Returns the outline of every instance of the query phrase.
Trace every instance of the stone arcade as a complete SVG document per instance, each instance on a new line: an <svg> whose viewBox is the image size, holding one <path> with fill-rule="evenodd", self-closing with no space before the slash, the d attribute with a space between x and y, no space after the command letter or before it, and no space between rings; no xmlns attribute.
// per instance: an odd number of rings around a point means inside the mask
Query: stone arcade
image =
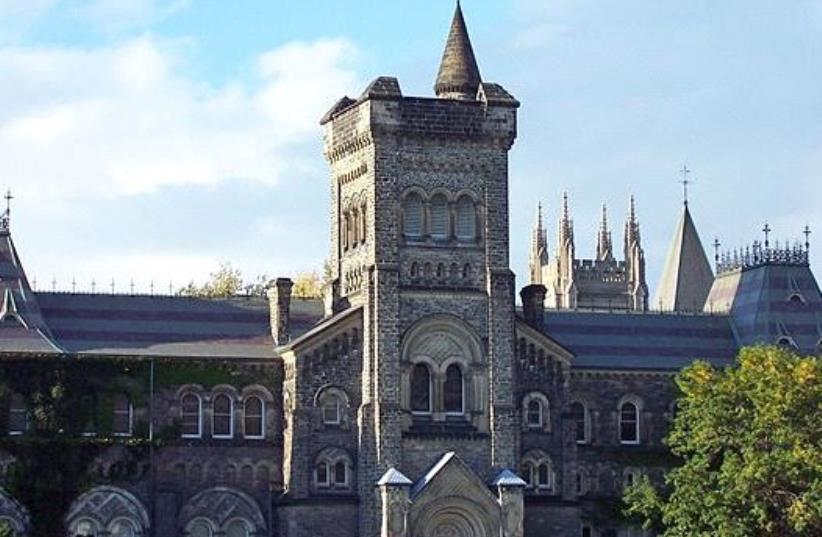
<svg viewBox="0 0 822 537"><path fill-rule="evenodd" d="M642 535L612 509L625 486L644 474L658 482L672 461L662 442L674 409L673 375L698 357L725 366L743 343L774 343L809 353L820 352L822 297L808 264L809 243L785 249L755 242L754 249L718 257L715 278L686 205L676 231L656 299L668 312L651 311L638 213L632 198L625 226L623 261L615 257L604 208L595 260L578 260L567 197L560 218L554 256L540 214L531 238L530 284L520 291L522 307L515 307L515 278L509 267L508 153L516 139L519 102L500 85L482 81L461 10L457 5L432 97L405 97L396 78L377 77L356 100L343 96L323 118L325 156L331 168L331 278L324 300L292 299L292 280L277 278L265 297L204 298L32 291L12 241L8 215L0 221L0 433L0 516L18 535L175 536L390 537L609 537Z"/></svg>

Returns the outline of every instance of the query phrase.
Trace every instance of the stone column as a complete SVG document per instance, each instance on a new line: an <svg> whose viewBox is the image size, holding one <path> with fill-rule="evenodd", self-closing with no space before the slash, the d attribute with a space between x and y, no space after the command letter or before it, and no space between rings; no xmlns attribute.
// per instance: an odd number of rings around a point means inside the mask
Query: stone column
<svg viewBox="0 0 822 537"><path fill-rule="evenodd" d="M293 282L290 278L277 278L273 287L268 289L267 294L269 300L271 329L272 337L276 346L284 345L289 342L290 336L289 332L290 316L290 305Z"/></svg>
<svg viewBox="0 0 822 537"><path fill-rule="evenodd" d="M382 516L381 537L407 537L408 533L407 522L408 511L410 504L409 494L412 483L406 476L392 467L383 476L377 483L380 488L382 500Z"/></svg>
<svg viewBox="0 0 822 537"><path fill-rule="evenodd" d="M498 501L501 508L500 537L524 537L524 490L526 483L513 472L506 469L498 474L491 484L497 487L498 493Z"/></svg>

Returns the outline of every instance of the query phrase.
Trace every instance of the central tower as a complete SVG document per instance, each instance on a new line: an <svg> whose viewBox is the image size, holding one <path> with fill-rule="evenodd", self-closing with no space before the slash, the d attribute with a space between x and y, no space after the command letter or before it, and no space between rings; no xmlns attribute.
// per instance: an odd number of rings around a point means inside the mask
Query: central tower
<svg viewBox="0 0 822 537"><path fill-rule="evenodd" d="M361 306L363 313L362 403L358 411L359 449L360 536L378 536L383 508L374 484L391 467L416 480L447 451L451 451L482 479L491 478L498 469L515 467L517 435L511 363L514 352L514 277L509 268L508 153L516 137L516 113L519 103L499 85L482 81L459 4L455 13L435 85L436 98L404 97L396 78L380 77L373 81L358 99L341 98L323 118L325 156L331 167L331 230L330 261L333 284L327 300L328 314Z"/></svg>

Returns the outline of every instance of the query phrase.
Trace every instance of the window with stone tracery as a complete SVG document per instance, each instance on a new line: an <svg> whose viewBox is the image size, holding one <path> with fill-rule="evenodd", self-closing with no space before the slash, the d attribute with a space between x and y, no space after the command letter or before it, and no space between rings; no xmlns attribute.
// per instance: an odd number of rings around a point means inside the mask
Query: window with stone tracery
<svg viewBox="0 0 822 537"><path fill-rule="evenodd" d="M339 448L326 448L320 452L315 460L314 467L314 484L317 489L325 491L335 491L350 490L352 483L352 460L348 453L344 450Z"/></svg>

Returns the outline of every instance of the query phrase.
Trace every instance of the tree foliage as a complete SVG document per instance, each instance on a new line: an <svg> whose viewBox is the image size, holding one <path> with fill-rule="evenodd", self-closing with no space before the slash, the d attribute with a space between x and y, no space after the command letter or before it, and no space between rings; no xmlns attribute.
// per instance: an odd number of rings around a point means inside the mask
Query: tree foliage
<svg viewBox="0 0 822 537"><path fill-rule="evenodd" d="M294 280L294 285L292 291L292 296L298 298L321 298L322 296L323 281L315 270L310 272L304 272L297 275Z"/></svg>
<svg viewBox="0 0 822 537"><path fill-rule="evenodd" d="M678 402L675 420L667 441L673 453L684 462L668 473L662 490L655 489L647 479L642 479L626 493L628 513L643 519L646 527L656 527L666 537L781 537L822 535L822 360L816 357L801 357L779 347L751 347L742 350L735 366L720 370L700 361L681 372L676 379L682 395Z"/></svg>
<svg viewBox="0 0 822 537"><path fill-rule="evenodd" d="M252 281L246 282L240 269L235 268L228 262L222 262L217 271L210 274L210 279L202 285L198 285L193 282L178 290L177 295L210 298L227 298L243 294L251 296L263 296L270 280L266 275L259 275Z"/></svg>

